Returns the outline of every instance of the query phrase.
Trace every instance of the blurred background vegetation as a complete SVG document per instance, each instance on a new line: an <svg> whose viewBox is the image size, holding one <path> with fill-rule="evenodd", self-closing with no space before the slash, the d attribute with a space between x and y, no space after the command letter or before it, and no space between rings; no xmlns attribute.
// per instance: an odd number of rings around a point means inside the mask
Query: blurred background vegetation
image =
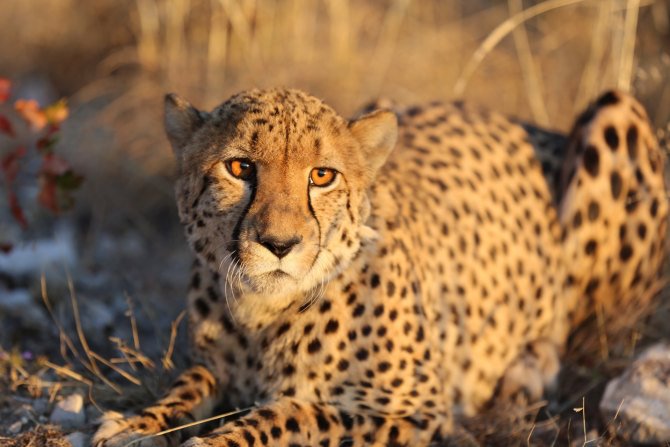
<svg viewBox="0 0 670 447"><path fill-rule="evenodd" d="M16 82L21 95L47 102L66 96L73 112L65 130L61 148L88 176L84 193L94 219L124 217L153 233L153 224L138 206L152 208L170 197L171 154L162 133L162 94L176 91L202 108L212 108L232 93L252 87L287 86L303 88L326 100L347 116L365 102L382 95L403 103L460 97L559 130L568 130L574 114L603 89L617 86L632 89L641 97L659 127L670 119L670 55L669 1L665 0L364 0L98 0L92 3L75 0L5 0L0 18L0 38L5 47L0 54L0 73Z"/></svg>
<svg viewBox="0 0 670 447"><path fill-rule="evenodd" d="M5 195L0 185L0 240L30 247L43 240L64 240L64 256L42 282L43 267L21 270L16 260L4 262L0 253L0 352L17 346L29 353L54 356L59 347L66 364L76 368L71 347L64 347L64 333L84 332L90 339L83 350L141 349L154 359L165 354L171 338L170 324L182 310L190 258L177 219L172 190L173 159L162 129L162 103L165 92L177 92L201 108L210 109L235 92L254 87L286 86L302 88L326 100L344 115L353 115L361 105L382 95L403 104L435 100L465 99L560 131L568 131L575 114L604 89L617 87L633 91L647 107L656 126L663 128L670 118L670 0L57 0L3 0L0 9L0 74L13 82L13 98L34 98L44 105L66 97L70 111L55 149L85 177L73 212L56 218L30 205L36 189L25 187L19 191L30 225L25 231L9 216ZM2 295L24 290L38 311L29 319L24 304L17 310L2 304ZM74 296L81 307L81 321L75 321ZM11 148L0 134L0 156ZM47 290L51 316L43 308Z"/></svg>

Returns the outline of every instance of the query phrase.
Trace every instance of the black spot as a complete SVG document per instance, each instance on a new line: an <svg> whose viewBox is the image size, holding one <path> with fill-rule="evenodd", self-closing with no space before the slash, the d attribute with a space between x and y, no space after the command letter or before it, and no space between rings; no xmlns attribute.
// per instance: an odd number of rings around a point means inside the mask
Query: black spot
<svg viewBox="0 0 670 447"><path fill-rule="evenodd" d="M619 255L620 259L625 262L629 260L631 257L633 253L633 249L632 248L629 244L625 244L621 249Z"/></svg>
<svg viewBox="0 0 670 447"><path fill-rule="evenodd" d="M355 355L357 359L362 361L367 359L369 356L369 352L368 350L364 348L360 348L356 353Z"/></svg>
<svg viewBox="0 0 670 447"><path fill-rule="evenodd" d="M586 170L592 177L596 177L598 175L599 167L599 154L597 150L593 145L589 145L586 149L583 156L583 160L584 166Z"/></svg>
<svg viewBox="0 0 670 447"><path fill-rule="evenodd" d="M590 107L578 117L576 124L582 126L580 125L584 125L587 123L592 119L595 114L596 110L594 107Z"/></svg>
<svg viewBox="0 0 670 447"><path fill-rule="evenodd" d="M321 305L319 311L322 313L328 312L331 308L332 306L330 301L328 300L324 300Z"/></svg>
<svg viewBox="0 0 670 447"><path fill-rule="evenodd" d="M275 419L277 415L274 411L270 409L266 409L262 408L257 411L257 414L261 417L266 420L270 420L270 421Z"/></svg>
<svg viewBox="0 0 670 447"><path fill-rule="evenodd" d="M192 392L188 391L185 391L178 395L179 399L186 401L191 401L195 400L195 396Z"/></svg>
<svg viewBox="0 0 670 447"><path fill-rule="evenodd" d="M290 387L281 392L284 396L291 397L295 395L295 389L294 387Z"/></svg>
<svg viewBox="0 0 670 447"><path fill-rule="evenodd" d="M591 222L595 221L598 218L599 214L599 206L597 202L593 201L591 201L588 206L588 217Z"/></svg>
<svg viewBox="0 0 670 447"><path fill-rule="evenodd" d="M647 230L645 225L644 223L640 223L637 230L638 235L640 239L645 239Z"/></svg>
<svg viewBox="0 0 670 447"><path fill-rule="evenodd" d="M612 126L608 126L604 132L604 137L606 142L610 149L614 151L618 148L619 142L619 138L616 129Z"/></svg>
<svg viewBox="0 0 670 447"><path fill-rule="evenodd" d="M325 333L328 334L333 333L337 331L339 327L339 324L337 320L333 319L332 319L330 320L329 320L325 327Z"/></svg>
<svg viewBox="0 0 670 447"><path fill-rule="evenodd" d="M618 199L621 193L622 187L622 180L621 176L617 171L613 171L610 176L611 191L613 199Z"/></svg>
<svg viewBox="0 0 670 447"><path fill-rule="evenodd" d="M626 134L626 138L627 148L628 154L631 160L635 160L637 156L638 132L636 125L631 125L628 129Z"/></svg>
<svg viewBox="0 0 670 447"><path fill-rule="evenodd" d="M388 297L392 297L394 295L395 291L395 286L394 282L390 281L388 281L387 284L387 295Z"/></svg>
<svg viewBox="0 0 670 447"><path fill-rule="evenodd" d="M413 107L412 107L407 110L406 113L408 116L413 117L418 115L422 113L422 109L419 107L415 107L417 106Z"/></svg>
<svg viewBox="0 0 670 447"><path fill-rule="evenodd" d="M658 199L654 198L650 207L650 213L652 217L656 217L657 216L659 203Z"/></svg>
<svg viewBox="0 0 670 447"><path fill-rule="evenodd" d="M251 433L247 430L243 430L242 433L244 438L246 442L248 447L253 447L255 443L255 439Z"/></svg>
<svg viewBox="0 0 670 447"><path fill-rule="evenodd" d="M573 217L573 224L572 222L573 228L575 228L576 229L580 227L582 223L582 215L580 210L578 210Z"/></svg>
<svg viewBox="0 0 670 447"><path fill-rule="evenodd" d="M633 190L629 190L626 197L625 208L626 212L628 213L632 213L636 210L639 203L639 199L637 197L637 192Z"/></svg>
<svg viewBox="0 0 670 447"><path fill-rule="evenodd" d="M208 286L210 287L207 287L207 292L209 299L213 302L217 302L219 298L219 296L216 290L212 286Z"/></svg>
<svg viewBox="0 0 670 447"><path fill-rule="evenodd" d="M390 369L391 365L389 362L383 361L384 362L380 362L378 366L378 372L382 373L387 371Z"/></svg>
<svg viewBox="0 0 670 447"><path fill-rule="evenodd" d="M352 313L352 316L355 317L359 317L364 313L365 309L365 305L363 304L358 304L354 309Z"/></svg>
<svg viewBox="0 0 670 447"><path fill-rule="evenodd" d="M200 287L201 279L199 273L195 272L197 273L194 273L191 279L191 288L197 289Z"/></svg>
<svg viewBox="0 0 670 447"><path fill-rule="evenodd" d="M340 412L340 417L342 424L347 431L350 431L353 427L354 423L354 419L348 414L343 412Z"/></svg>
<svg viewBox="0 0 670 447"><path fill-rule="evenodd" d="M396 425L392 425L389 430L388 437L389 441L396 441L399 436L399 430Z"/></svg>
<svg viewBox="0 0 670 447"><path fill-rule="evenodd" d="M617 104L619 101L619 99L617 95L614 91L609 91L604 94L598 99L596 104L598 108L611 105Z"/></svg>
<svg viewBox="0 0 670 447"><path fill-rule="evenodd" d="M419 328L418 328L415 341L418 342L420 342L424 340L424 331L423 326L419 326Z"/></svg>
<svg viewBox="0 0 670 447"><path fill-rule="evenodd" d="M325 432L329 430L330 426L330 424L326 417L320 412L317 415L317 425L319 429L321 432Z"/></svg>
<svg viewBox="0 0 670 447"><path fill-rule="evenodd" d="M289 330L291 326L290 323L286 322L279 327L276 334L276 337L280 337L281 336Z"/></svg>
<svg viewBox="0 0 670 447"><path fill-rule="evenodd" d="M307 349L308 353L313 354L321 350L322 345L319 339L315 339L309 343L307 347Z"/></svg>
<svg viewBox="0 0 670 447"><path fill-rule="evenodd" d="M235 328L232 322L231 322L225 315L220 318L220 320L225 329L227 333L232 334L235 330Z"/></svg>
<svg viewBox="0 0 670 447"><path fill-rule="evenodd" d="M593 255L595 252L597 248L597 244L595 240L591 239L587 242L587 243L585 247L585 253L588 255Z"/></svg>
<svg viewBox="0 0 670 447"><path fill-rule="evenodd" d="M587 295L590 295L596 291L599 285L599 279L597 278L592 278L588 283L586 287L585 292Z"/></svg>
<svg viewBox="0 0 670 447"><path fill-rule="evenodd" d="M454 147L449 147L449 151L453 156L457 158L461 158L462 156L462 155L461 151Z"/></svg>
<svg viewBox="0 0 670 447"><path fill-rule="evenodd" d="M281 427L273 426L270 431L271 435L274 439L278 439L281 437L282 433Z"/></svg>
<svg viewBox="0 0 670 447"><path fill-rule="evenodd" d="M337 366L339 371L345 371L347 370L349 366L349 362L345 359L341 359L338 363L338 365Z"/></svg>
<svg viewBox="0 0 670 447"><path fill-rule="evenodd" d="M375 274L372 275L371 278L370 284L372 288L376 288L378 287L380 283L380 279L379 275L375 273Z"/></svg>
<svg viewBox="0 0 670 447"><path fill-rule="evenodd" d="M208 304L201 298L197 298L195 301L195 306L198 312L201 316L203 318L207 318L210 312L210 308Z"/></svg>

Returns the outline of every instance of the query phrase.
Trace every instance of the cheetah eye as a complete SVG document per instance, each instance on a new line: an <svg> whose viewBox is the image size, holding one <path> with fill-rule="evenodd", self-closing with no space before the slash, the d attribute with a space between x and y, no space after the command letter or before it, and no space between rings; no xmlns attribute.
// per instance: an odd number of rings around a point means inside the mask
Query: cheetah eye
<svg viewBox="0 0 670 447"><path fill-rule="evenodd" d="M228 172L234 177L245 181L250 180L253 175L255 171L255 165L250 160L246 159L232 159L225 162Z"/></svg>
<svg viewBox="0 0 670 447"><path fill-rule="evenodd" d="M333 169L320 167L312 169L309 179L310 184L319 187L324 187L328 186L333 183L337 175L337 171Z"/></svg>

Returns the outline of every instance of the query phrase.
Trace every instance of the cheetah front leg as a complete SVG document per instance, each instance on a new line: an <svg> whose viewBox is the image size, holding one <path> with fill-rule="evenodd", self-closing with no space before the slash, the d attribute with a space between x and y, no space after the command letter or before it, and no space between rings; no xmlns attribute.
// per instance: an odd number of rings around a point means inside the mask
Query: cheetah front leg
<svg viewBox="0 0 670 447"><path fill-rule="evenodd" d="M423 446L439 440L444 429L439 419L427 419L395 418L365 415L350 415L329 404L317 404L288 398L284 398L276 402L252 411L249 415L225 425L206 436L191 438L182 447L221 447L251 445L292 446Z"/></svg>
<svg viewBox="0 0 670 447"><path fill-rule="evenodd" d="M194 366L181 374L167 395L152 406L145 409L138 415L127 418L117 412L108 412L103 416L101 425L93 437L92 444L97 447L120 447L144 437L157 433L183 422L191 422L210 415L216 402L221 386L209 370L203 366ZM158 436L132 444L137 447L163 447L177 445L179 432L169 436Z"/></svg>

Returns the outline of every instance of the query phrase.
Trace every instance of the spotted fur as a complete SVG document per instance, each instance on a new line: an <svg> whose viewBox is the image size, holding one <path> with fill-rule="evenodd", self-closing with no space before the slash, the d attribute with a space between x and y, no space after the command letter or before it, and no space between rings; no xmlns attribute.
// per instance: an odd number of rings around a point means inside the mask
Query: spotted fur
<svg viewBox="0 0 670 447"><path fill-rule="evenodd" d="M205 435L188 439L185 446L427 445L449 434L454 416L474 414L488 402L523 391L535 399L554 381L568 333L599 306L611 317L653 291L662 256L667 213L663 179L663 160L643 109L632 97L613 91L602 96L577 121L569 137L553 133L461 104L432 104L389 112L380 109L348 122L321 101L300 91L279 89L239 93L208 114L197 110L176 96L167 96L166 127L177 158L179 177L176 187L180 216L195 256L188 301L195 367L183 373L167 396L135 417L108 416L94 437L94 445L114 447L178 423L210 415L216 402L231 408L258 404L249 414ZM322 188L308 182L313 168L334 168L338 173L334 183ZM226 166L227 160L247 160L255 170L251 178L237 179ZM163 437L145 441L141 445L172 445L176 439Z"/></svg>

